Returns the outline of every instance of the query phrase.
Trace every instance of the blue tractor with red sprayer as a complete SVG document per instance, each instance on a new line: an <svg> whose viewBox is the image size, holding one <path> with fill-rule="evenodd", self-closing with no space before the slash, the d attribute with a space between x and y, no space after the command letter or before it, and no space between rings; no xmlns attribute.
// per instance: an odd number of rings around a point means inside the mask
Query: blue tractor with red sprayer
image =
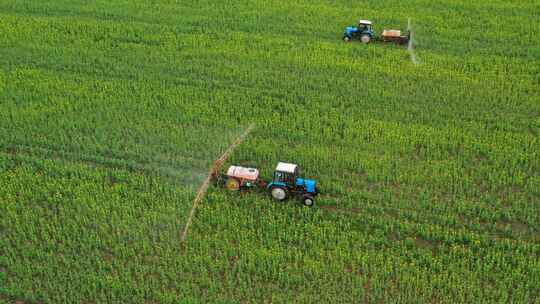
<svg viewBox="0 0 540 304"><path fill-rule="evenodd" d="M225 174L219 176L217 181L223 181L225 188L234 191L256 187L263 189L275 200L281 202L293 197L301 201L306 206L311 207L314 205L315 197L320 193L314 180L303 178L299 176L299 166L291 163L279 162L273 174L272 180L267 182L263 180L259 179L259 170L255 168L251 168L239 166L230 166Z"/></svg>
<svg viewBox="0 0 540 304"><path fill-rule="evenodd" d="M350 26L346 27L343 33L343 41L350 42L354 40L358 40L363 43L367 44L373 41L393 42L399 45L403 45L408 44L411 38L410 25L410 19L407 31L407 35L402 35L402 30L387 29L383 30L381 34L377 37L372 27L372 22L368 20L359 20L358 26Z"/></svg>

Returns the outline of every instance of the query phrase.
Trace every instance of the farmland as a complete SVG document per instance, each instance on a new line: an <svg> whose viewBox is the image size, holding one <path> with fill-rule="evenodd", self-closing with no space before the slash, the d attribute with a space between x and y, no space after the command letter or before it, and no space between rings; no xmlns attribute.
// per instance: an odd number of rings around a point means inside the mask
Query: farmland
<svg viewBox="0 0 540 304"><path fill-rule="evenodd" d="M540 299L540 60L540 6L533 1L369 1L360 5L353 1L78 1L74 0L32 1L2 0L0 8L0 303L127 303L243 303L500 302L537 303ZM257 193L231 193L212 186L199 206L185 243L179 240L197 190L213 160L252 122L257 126L226 163L258 167L267 178L279 160L299 163L303 175L316 179L323 192L313 208L276 203ZM412 62L406 50L391 44L342 43L342 28L362 18L372 19L376 28L406 28L408 16L412 21L418 65Z"/></svg>

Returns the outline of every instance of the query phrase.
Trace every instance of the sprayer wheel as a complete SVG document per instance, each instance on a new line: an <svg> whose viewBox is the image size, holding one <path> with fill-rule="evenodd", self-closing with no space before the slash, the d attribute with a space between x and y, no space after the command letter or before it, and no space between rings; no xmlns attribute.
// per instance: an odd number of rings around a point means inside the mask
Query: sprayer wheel
<svg viewBox="0 0 540 304"><path fill-rule="evenodd" d="M240 186L240 183L238 179L234 178L228 178L225 184L225 186L228 190L232 191L236 191L239 190Z"/></svg>

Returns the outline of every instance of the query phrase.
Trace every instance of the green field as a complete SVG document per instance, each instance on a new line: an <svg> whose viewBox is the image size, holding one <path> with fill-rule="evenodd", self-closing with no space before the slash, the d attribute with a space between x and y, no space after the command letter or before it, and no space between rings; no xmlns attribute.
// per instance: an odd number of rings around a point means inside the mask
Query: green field
<svg viewBox="0 0 540 304"><path fill-rule="evenodd" d="M491 302L540 303L540 4L536 1L279 1L69 0L39 1L0 0L0 303L452 303ZM199 206L185 243L179 241L194 197L213 160L252 122L257 127L226 163L258 167L269 178L278 160L299 163L305 176L316 179L323 192L312 209L291 202L280 204L259 193L230 193L213 185ZM406 49L392 44L341 42L342 29L362 18L373 20L377 33L384 28L406 28L410 16L418 65L413 63Z"/></svg>

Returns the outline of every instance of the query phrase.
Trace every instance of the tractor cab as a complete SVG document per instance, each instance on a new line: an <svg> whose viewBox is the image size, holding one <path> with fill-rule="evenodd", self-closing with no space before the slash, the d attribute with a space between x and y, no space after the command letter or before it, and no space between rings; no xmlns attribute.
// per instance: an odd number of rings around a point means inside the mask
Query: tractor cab
<svg viewBox="0 0 540 304"><path fill-rule="evenodd" d="M283 201L292 195L299 196L304 204L307 206L312 206L314 201L314 196L318 194L315 181L298 177L299 173L298 165L289 163L279 162L274 172L272 181L267 186L267 188L273 198L279 201Z"/></svg>
<svg viewBox="0 0 540 304"><path fill-rule="evenodd" d="M294 164L279 162L274 172L273 177L273 183L282 184L288 187L290 187L295 184L296 178L298 174L298 166Z"/></svg>
<svg viewBox="0 0 540 304"><path fill-rule="evenodd" d="M357 26L358 31L363 32L367 32L372 30L372 22L368 20L359 20L358 28Z"/></svg>
<svg viewBox="0 0 540 304"><path fill-rule="evenodd" d="M370 43L374 36L374 33L372 27L372 22L368 20L359 20L357 27L351 26L346 28L343 35L343 40L348 42L354 39L360 40L363 43Z"/></svg>

